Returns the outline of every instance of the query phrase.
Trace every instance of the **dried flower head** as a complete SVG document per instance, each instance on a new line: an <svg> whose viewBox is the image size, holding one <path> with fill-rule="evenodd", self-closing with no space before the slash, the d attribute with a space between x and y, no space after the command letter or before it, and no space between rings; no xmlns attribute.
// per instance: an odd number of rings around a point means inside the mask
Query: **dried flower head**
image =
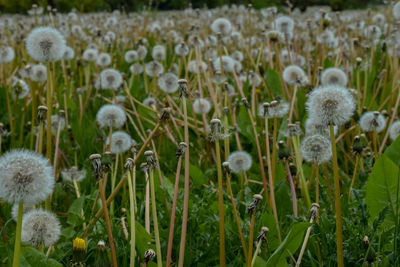
<svg viewBox="0 0 400 267"><path fill-rule="evenodd" d="M54 213L44 210L38 209L36 210L32 210L28 212L23 216L22 225L21 240L26 243L32 246L37 247L41 245L45 247L55 244L58 240L60 236L61 232L61 227L58 219Z"/></svg>
<svg viewBox="0 0 400 267"><path fill-rule="evenodd" d="M250 154L244 151L238 151L231 153L228 158L229 166L230 168L233 173L240 173L249 170L252 164L252 159Z"/></svg>
<svg viewBox="0 0 400 267"><path fill-rule="evenodd" d="M366 132L373 132L375 129L377 133L378 133L385 129L386 125L386 118L381 114L377 111L368 111L370 112L365 112L361 117L359 123L362 130Z"/></svg>
<svg viewBox="0 0 400 267"><path fill-rule="evenodd" d="M322 163L327 162L331 159L332 155L331 144L328 138L321 135L312 135L304 138L301 145L301 154L307 162L318 163Z"/></svg>
<svg viewBox="0 0 400 267"><path fill-rule="evenodd" d="M116 154L120 154L125 152L129 150L136 142L134 142L130 136L130 135L125 132L121 131L117 131L112 134L111 139L111 145L110 149L111 153ZM106 144L109 145L109 138L107 138Z"/></svg>
<svg viewBox="0 0 400 267"><path fill-rule="evenodd" d="M344 87L346 87L347 83L347 77L345 73L340 69L339 68L331 67L332 68L328 68L322 72L321 77L321 84L323 85L327 85L332 84Z"/></svg>
<svg viewBox="0 0 400 267"><path fill-rule="evenodd" d="M61 172L63 179L67 181L72 182L75 180L76 182L80 182L81 181L86 177L86 173L87 173L85 169L81 170L79 170L77 166L74 166L68 169L63 169Z"/></svg>
<svg viewBox="0 0 400 267"><path fill-rule="evenodd" d="M96 119L101 129L102 128L109 127L120 128L126 121L126 116L125 112L121 107L117 105L108 104L103 106L99 109L99 110L96 116Z"/></svg>
<svg viewBox="0 0 400 267"><path fill-rule="evenodd" d="M54 184L54 171L48 160L39 154L31 151L21 149L23 150L13 150L6 153L0 157L0 198L1 198L10 203L18 203L22 202L28 204L36 204L46 199L48 195L52 192Z"/></svg>
<svg viewBox="0 0 400 267"><path fill-rule="evenodd" d="M33 30L26 38L26 47L29 55L34 59L41 62L51 62L59 60L63 57L66 46L66 42L64 38L59 31L53 28L49 27L38 27Z"/></svg>
<svg viewBox="0 0 400 267"><path fill-rule="evenodd" d="M355 101L351 93L345 88L340 86L334 85L329 85L320 87L313 90L310 94L306 104L309 114L310 118L319 124L323 124L327 125L331 124L339 126L349 121L353 114L355 110Z"/></svg>

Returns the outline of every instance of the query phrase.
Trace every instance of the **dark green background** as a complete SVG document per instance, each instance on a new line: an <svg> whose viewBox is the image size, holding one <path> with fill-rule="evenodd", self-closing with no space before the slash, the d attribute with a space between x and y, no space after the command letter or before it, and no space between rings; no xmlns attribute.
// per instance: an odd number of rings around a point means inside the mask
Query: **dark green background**
<svg viewBox="0 0 400 267"><path fill-rule="evenodd" d="M31 8L32 4L36 3L43 6L51 5L52 7L56 7L59 11L66 12L70 11L73 7L82 12L107 11L118 9L129 11L139 10L148 5L150 1L148 0L41 0L37 1L31 0L0 0L0 13L26 13L27 10ZM286 5L286 0L191 0L152 0L152 6L160 10L175 9L182 9L188 6L191 1L194 8L201 8L205 6L211 8L226 4L247 4L251 3L255 8L261 8L273 5ZM335 10L339 10L353 8L364 8L370 4L381 4L383 0L291 0L292 4L296 7L303 9L307 6L312 5L329 5Z"/></svg>

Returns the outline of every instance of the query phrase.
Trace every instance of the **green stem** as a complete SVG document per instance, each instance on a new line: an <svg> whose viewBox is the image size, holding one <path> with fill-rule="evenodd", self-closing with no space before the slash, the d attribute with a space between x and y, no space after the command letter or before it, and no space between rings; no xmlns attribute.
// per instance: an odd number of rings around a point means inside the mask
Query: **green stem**
<svg viewBox="0 0 400 267"><path fill-rule="evenodd" d="M18 206L18 215L16 233L14 250L13 267L17 267L19 266L20 252L21 238L22 224L23 206L23 202L21 201Z"/></svg>
<svg viewBox="0 0 400 267"><path fill-rule="evenodd" d="M131 169L127 171L128 176L127 180L128 180L129 195L130 203L130 219L131 221L130 226L131 238L130 259L130 266L135 266L135 201L134 197L133 188L134 180L135 178L132 179ZM133 177L135 177L135 170L133 170Z"/></svg>
<svg viewBox="0 0 400 267"><path fill-rule="evenodd" d="M220 262L220 266L225 266L225 244L224 223L224 215L223 194L223 187L221 162L220 149L219 141L217 140L215 143L217 171L218 179L218 187L219 219L219 242Z"/></svg>
<svg viewBox="0 0 400 267"><path fill-rule="evenodd" d="M334 132L334 128L333 124L330 124L330 132L332 151L332 159L334 175L335 200L336 204L336 229L337 257L337 261L338 267L344 267L343 254L343 247L342 224L342 213L341 209L340 188L338 167L336 147Z"/></svg>
<svg viewBox="0 0 400 267"><path fill-rule="evenodd" d="M300 176L300 179L302 192L304 195L306 199L308 207L309 209L311 206L311 202L309 194L307 188L303 170L302 167L302 160L299 147L299 142L300 144L299 138L298 136L294 136L292 139L293 143L293 147L295 151L296 164L297 166L298 172Z"/></svg>
<svg viewBox="0 0 400 267"><path fill-rule="evenodd" d="M162 258L160 240L159 233L157 216L156 205L155 191L154 182L154 171L150 169L150 187L151 195L152 213L154 226L155 238L156 245L157 265L158 267L162 267Z"/></svg>

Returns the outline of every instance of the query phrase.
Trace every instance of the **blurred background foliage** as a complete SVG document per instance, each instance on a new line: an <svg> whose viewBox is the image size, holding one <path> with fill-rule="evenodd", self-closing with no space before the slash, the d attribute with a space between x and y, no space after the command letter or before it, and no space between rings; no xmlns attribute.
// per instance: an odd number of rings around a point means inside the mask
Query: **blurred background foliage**
<svg viewBox="0 0 400 267"><path fill-rule="evenodd" d="M212 8L227 4L242 4L246 5L250 3L256 8L262 8L274 5L287 5L287 0L0 0L0 13L25 13L31 8L32 4L37 4L43 6L49 5L62 12L68 12L74 8L81 12L111 11L116 9L128 11L128 12L140 10L150 5L159 10L182 9L187 8L191 2L193 8L201 8L205 7ZM339 10L357 8L366 8L368 5L381 4L383 0L292 0L290 4L303 10L308 6L317 5L327 5L331 6L333 10Z"/></svg>

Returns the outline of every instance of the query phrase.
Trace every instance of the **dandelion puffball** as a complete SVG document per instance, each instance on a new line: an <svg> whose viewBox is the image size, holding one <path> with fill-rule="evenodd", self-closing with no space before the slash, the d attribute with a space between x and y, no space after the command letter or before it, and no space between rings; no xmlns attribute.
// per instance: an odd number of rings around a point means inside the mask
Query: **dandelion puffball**
<svg viewBox="0 0 400 267"><path fill-rule="evenodd" d="M15 57L15 53L13 48L9 46L4 46L0 48L0 63L4 63L11 62Z"/></svg>
<svg viewBox="0 0 400 267"><path fill-rule="evenodd" d="M32 81L39 82L45 82L47 79L47 70L45 66L41 64L37 64L37 65L32 66L30 72L30 78Z"/></svg>
<svg viewBox="0 0 400 267"><path fill-rule="evenodd" d="M214 20L210 27L211 27L211 30L216 34L228 35L231 32L232 28L231 22L227 19L225 18L216 18L218 19Z"/></svg>
<svg viewBox="0 0 400 267"><path fill-rule="evenodd" d="M125 132L121 131L117 131L112 134L111 139L111 143L110 152L114 154L120 154L125 152L129 150L135 143L129 135ZM109 142L109 138L108 137L106 143L108 146Z"/></svg>
<svg viewBox="0 0 400 267"><path fill-rule="evenodd" d="M68 181L73 182L74 180L78 182L82 181L86 176L86 170L79 170L78 167L74 166L68 169L63 169L61 172L61 174L64 180Z"/></svg>
<svg viewBox="0 0 400 267"><path fill-rule="evenodd" d="M67 46L66 47L66 48L64 52L63 57L62 59L65 60L70 60L74 58L75 54L74 50L71 47Z"/></svg>
<svg viewBox="0 0 400 267"><path fill-rule="evenodd" d="M26 243L32 246L37 247L42 244L45 247L49 247L57 242L60 236L61 232L61 227L58 219L54 213L44 210L38 209L36 210L32 210L28 212L23 216L22 225L21 240Z"/></svg>
<svg viewBox="0 0 400 267"><path fill-rule="evenodd" d="M251 167L252 163L252 159L249 153L242 151L238 151L231 153L228 158L228 161L230 169L235 173L239 173L247 171Z"/></svg>
<svg viewBox="0 0 400 267"><path fill-rule="evenodd" d="M349 121L353 114L355 110L355 101L350 91L343 87L335 85L329 85L320 87L313 90L310 94L306 103L307 110L308 110L310 118L315 121L315 123L328 125L331 124L339 126Z"/></svg>
<svg viewBox="0 0 400 267"><path fill-rule="evenodd" d="M126 121L126 116L125 112L120 106L111 104L107 104L107 105L102 106L97 113L96 118L97 121L101 129L102 128L109 127L120 128Z"/></svg>
<svg viewBox="0 0 400 267"><path fill-rule="evenodd" d="M123 79L121 74L118 70L111 68L107 68L109 69L104 69L100 74L100 88L103 89L111 89L116 90L122 85Z"/></svg>
<svg viewBox="0 0 400 267"><path fill-rule="evenodd" d="M307 79L305 73L301 68L295 65L290 65L285 68L282 74L284 81L288 84L293 86L296 85L302 86L300 85L304 85L307 83L305 82Z"/></svg>
<svg viewBox="0 0 400 267"><path fill-rule="evenodd" d="M328 68L322 72L321 77L321 83L322 85L335 84L344 87L346 87L347 83L347 77L345 73L340 69L339 68L331 67L332 68Z"/></svg>
<svg viewBox="0 0 400 267"><path fill-rule="evenodd" d="M49 27L39 27L30 32L26 39L26 47L29 55L34 59L41 62L51 62L56 61L62 58L64 54L66 47L66 42L64 38L61 33L57 30L53 28Z"/></svg>
<svg viewBox="0 0 400 267"><path fill-rule="evenodd" d="M39 154L32 151L22 149L20 150L13 150L4 154L0 158L0 198L10 203L20 203L21 201L26 204L36 204L46 199L53 189L54 183L54 171L48 160Z"/></svg>
<svg viewBox="0 0 400 267"><path fill-rule="evenodd" d="M167 73L163 75L158 79L158 85L161 90L167 93L173 93L177 91L178 89L178 78L175 74L171 73Z"/></svg>
<svg viewBox="0 0 400 267"><path fill-rule="evenodd" d="M193 106L193 111L197 114L206 114L210 111L211 107L211 105L210 101L204 98L199 98L195 100L194 99Z"/></svg>
<svg viewBox="0 0 400 267"><path fill-rule="evenodd" d="M330 160L332 156L331 144L329 139L327 137L320 135L312 135L304 138L301 145L301 154L307 162L318 163L322 163L326 162Z"/></svg>
<svg viewBox="0 0 400 267"><path fill-rule="evenodd" d="M127 63L131 63L138 60L138 53L134 50L130 50L126 52L124 58Z"/></svg>
<svg viewBox="0 0 400 267"><path fill-rule="evenodd" d="M385 129L386 125L386 120L384 116L378 112L368 111L370 112L365 112L361 117L359 123L362 130L366 132L373 132L375 128L377 133L378 133Z"/></svg>
<svg viewBox="0 0 400 267"><path fill-rule="evenodd" d="M396 140L397 137L400 136L400 121L396 121L394 122L393 122L389 129L389 135L392 141Z"/></svg>
<svg viewBox="0 0 400 267"><path fill-rule="evenodd" d="M233 71L235 66L234 67L235 61L229 56L223 56L220 58L216 58L213 63L213 66L216 71L221 72L221 61L222 63L222 67L224 72L231 72Z"/></svg>

